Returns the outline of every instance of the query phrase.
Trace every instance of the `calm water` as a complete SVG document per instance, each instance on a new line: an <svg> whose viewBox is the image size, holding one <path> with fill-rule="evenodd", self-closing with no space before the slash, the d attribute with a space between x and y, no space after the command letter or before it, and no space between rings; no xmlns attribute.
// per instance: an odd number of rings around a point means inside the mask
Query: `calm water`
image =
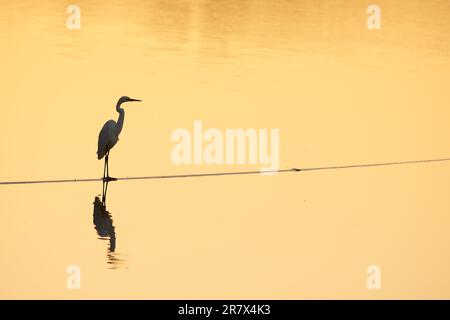
<svg viewBox="0 0 450 320"><path fill-rule="evenodd" d="M80 1L82 30L69 31L66 27L66 4L56 1L3 1L0 19L2 105L0 147L0 181L100 177L104 166L95 156L98 132L105 120L117 118L115 103L122 94L145 100L139 105L127 106L125 124L120 140L111 153L110 170L113 177L260 169L253 165L174 165L170 159L172 131L178 128L193 130L193 120L202 120L207 128L280 128L281 168L438 158L450 156L450 85L450 2L445 0L426 1L377 1L382 11L382 30L370 31L366 28L366 1L259 1L253 0L103 1ZM101 182L0 186L0 298L450 298L450 199L450 165L443 163L421 165L287 174L142 181L110 182L106 207L100 202ZM382 271L383 290L371 291L366 289L367 265L378 264ZM66 268L76 264L81 270L81 290L68 290Z"/></svg>

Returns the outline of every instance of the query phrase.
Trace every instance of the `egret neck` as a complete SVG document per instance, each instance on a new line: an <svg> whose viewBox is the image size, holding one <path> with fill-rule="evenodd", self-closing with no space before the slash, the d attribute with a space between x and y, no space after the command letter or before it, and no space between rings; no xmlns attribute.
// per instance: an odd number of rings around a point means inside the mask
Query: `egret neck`
<svg viewBox="0 0 450 320"><path fill-rule="evenodd" d="M117 103L116 107L116 111L119 113L119 117L117 122L116 133L118 137L122 129L124 121L125 114L124 109L121 108L122 101L119 100Z"/></svg>

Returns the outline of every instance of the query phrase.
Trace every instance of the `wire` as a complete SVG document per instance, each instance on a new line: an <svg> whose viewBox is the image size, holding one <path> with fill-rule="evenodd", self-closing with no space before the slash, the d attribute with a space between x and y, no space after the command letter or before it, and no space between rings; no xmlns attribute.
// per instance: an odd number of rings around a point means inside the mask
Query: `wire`
<svg viewBox="0 0 450 320"><path fill-rule="evenodd" d="M439 162L443 162L450 161L450 158L442 158L438 159L432 159L418 160L406 161L388 162L382 163L360 164L347 165L337 166L315 167L299 169L299 171L308 171L329 170L344 169L355 168L370 167L389 166L394 165L415 164L424 163Z"/></svg>
<svg viewBox="0 0 450 320"><path fill-rule="evenodd" d="M289 169L276 170L258 171L248 171L228 172L210 173L188 174L173 175L157 176L128 177L118 178L116 180L138 180L157 179L161 179L184 178L197 177L216 176L239 175L246 175L266 173L274 173L293 172L297 172L301 170L294 168Z"/></svg>
<svg viewBox="0 0 450 320"><path fill-rule="evenodd" d="M297 172L316 171L327 170L348 169L355 168L374 167L399 165L439 162L446 162L450 161L450 158L441 158L437 159L414 160L408 161L387 162L381 163L357 164L347 165L331 166L296 168L278 170L258 171L246 171L228 172L208 173L188 174L166 175L144 176L113 178L113 181L136 180L168 179L183 178L189 178L213 176L244 175L267 173L282 173ZM86 179L71 179L49 180L12 181L4 181L0 182L1 185L39 184L54 183L64 183L87 182L103 181L103 178L88 178Z"/></svg>

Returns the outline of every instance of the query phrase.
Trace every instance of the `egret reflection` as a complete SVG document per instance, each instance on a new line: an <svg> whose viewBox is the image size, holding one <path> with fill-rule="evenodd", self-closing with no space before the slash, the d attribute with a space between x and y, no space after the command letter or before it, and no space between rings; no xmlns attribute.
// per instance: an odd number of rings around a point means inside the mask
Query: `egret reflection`
<svg viewBox="0 0 450 320"><path fill-rule="evenodd" d="M98 235L100 240L108 240L109 244L107 250L107 263L111 269L116 269L126 261L119 258L120 254L116 252L116 233L111 214L107 211L105 203L101 201L97 195L94 200L93 221L94 227Z"/></svg>

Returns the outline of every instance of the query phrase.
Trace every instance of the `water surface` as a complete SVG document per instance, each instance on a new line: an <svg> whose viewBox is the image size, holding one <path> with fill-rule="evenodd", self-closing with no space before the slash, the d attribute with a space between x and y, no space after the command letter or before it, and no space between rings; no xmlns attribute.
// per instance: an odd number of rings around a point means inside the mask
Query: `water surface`
<svg viewBox="0 0 450 320"><path fill-rule="evenodd" d="M119 142L111 153L110 170L114 177L259 169L259 166L175 166L170 159L170 133L178 127L192 130L193 120L202 120L206 128L279 128L281 137L281 167L302 167L449 157L450 81L450 1L377 1L382 10L382 30L369 32L366 27L368 1L206 0L154 1L78 1L82 14L82 30L69 32L66 27L66 3L57 1L8 1L2 3L0 22L2 107L0 145L0 181L100 177L104 164L96 159L97 134L105 120L116 118L115 103L122 94L145 100L141 104L127 107L125 125ZM422 165L256 176L214 177L191 179L111 182L105 208L96 198L101 192L101 182L5 186L0 186L0 298L298 298L450 298L450 216L450 166L445 163ZM374 263L382 267L383 289L377 292L366 290L366 267ZM66 289L66 268L73 264L81 267L81 290Z"/></svg>

